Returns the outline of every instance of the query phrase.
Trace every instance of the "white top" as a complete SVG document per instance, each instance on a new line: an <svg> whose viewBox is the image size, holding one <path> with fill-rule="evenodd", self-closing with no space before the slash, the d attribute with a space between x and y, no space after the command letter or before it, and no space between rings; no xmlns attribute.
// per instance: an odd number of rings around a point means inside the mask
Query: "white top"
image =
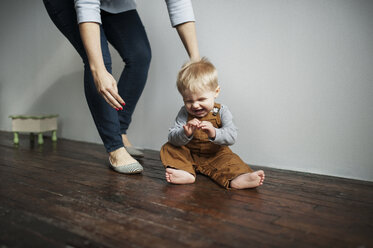
<svg viewBox="0 0 373 248"><path fill-rule="evenodd" d="M134 9L136 9L136 4L135 0L74 0L78 23L88 22L92 22L101 23L101 18L100 11L101 9L107 12L115 14L118 13ZM168 10L172 26L176 26L176 25L191 21L195 21L191 0L165 0L167 5Z"/></svg>

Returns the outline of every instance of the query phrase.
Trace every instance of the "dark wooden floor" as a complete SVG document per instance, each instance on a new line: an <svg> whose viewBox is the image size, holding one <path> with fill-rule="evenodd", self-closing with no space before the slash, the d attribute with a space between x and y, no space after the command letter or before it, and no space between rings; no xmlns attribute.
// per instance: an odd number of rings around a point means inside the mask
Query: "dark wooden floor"
<svg viewBox="0 0 373 248"><path fill-rule="evenodd" d="M302 173L271 169L266 169L266 182L261 188L250 190L225 190L199 174L194 185L169 185L164 179L164 171L156 151L146 151L146 157L141 160L145 170L142 175L127 176L116 173L108 168L107 155L102 146L98 145L60 139L54 146L48 138L42 147L30 144L28 136L21 136L19 147L12 146L12 133L0 132L0 247L217 247L373 247L373 183Z"/></svg>

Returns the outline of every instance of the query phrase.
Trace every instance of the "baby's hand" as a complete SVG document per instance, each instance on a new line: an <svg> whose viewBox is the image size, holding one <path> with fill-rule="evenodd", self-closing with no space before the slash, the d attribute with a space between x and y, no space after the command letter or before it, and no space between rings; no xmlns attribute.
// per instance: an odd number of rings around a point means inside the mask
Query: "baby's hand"
<svg viewBox="0 0 373 248"><path fill-rule="evenodd" d="M201 123L198 119L194 118L195 119L190 120L187 124L183 126L184 130L185 133L187 137L191 137L200 124Z"/></svg>
<svg viewBox="0 0 373 248"><path fill-rule="evenodd" d="M199 124L199 128L201 128L206 134L207 132L208 137L212 139L215 139L216 133L215 128L212 124L211 122L207 121L202 121L200 125Z"/></svg>

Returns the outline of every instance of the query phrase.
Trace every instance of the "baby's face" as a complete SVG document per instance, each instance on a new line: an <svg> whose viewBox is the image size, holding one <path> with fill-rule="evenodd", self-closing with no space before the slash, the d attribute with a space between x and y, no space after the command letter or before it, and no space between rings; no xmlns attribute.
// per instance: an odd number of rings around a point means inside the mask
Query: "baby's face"
<svg viewBox="0 0 373 248"><path fill-rule="evenodd" d="M211 90L205 90L197 92L191 92L188 90L183 93L183 98L184 102L187 112L193 116L198 117L203 117L205 116L213 109L214 105L215 99L218 95L220 91L220 87L217 87L215 91Z"/></svg>

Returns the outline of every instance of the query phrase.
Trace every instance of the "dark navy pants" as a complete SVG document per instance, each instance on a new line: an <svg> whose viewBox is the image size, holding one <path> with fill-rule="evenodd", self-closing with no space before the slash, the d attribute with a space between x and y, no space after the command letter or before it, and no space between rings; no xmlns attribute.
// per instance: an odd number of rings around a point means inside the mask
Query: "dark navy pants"
<svg viewBox="0 0 373 248"><path fill-rule="evenodd" d="M82 58L84 65L84 86L86 99L97 129L107 151L111 152L123 146L121 134L125 134L131 122L131 118L145 85L151 58L151 51L147 36L144 27L136 10L131 10L116 14L112 14L101 10L101 17L102 25L100 25L101 46L103 58L107 71L112 73L111 58L108 46L108 42L118 51L125 64L124 68L118 82L118 88L119 94L126 103L122 111L117 111L110 106L98 92L95 86L87 57L80 35L73 0L43 0L48 13L53 22L62 33L70 42Z"/></svg>

